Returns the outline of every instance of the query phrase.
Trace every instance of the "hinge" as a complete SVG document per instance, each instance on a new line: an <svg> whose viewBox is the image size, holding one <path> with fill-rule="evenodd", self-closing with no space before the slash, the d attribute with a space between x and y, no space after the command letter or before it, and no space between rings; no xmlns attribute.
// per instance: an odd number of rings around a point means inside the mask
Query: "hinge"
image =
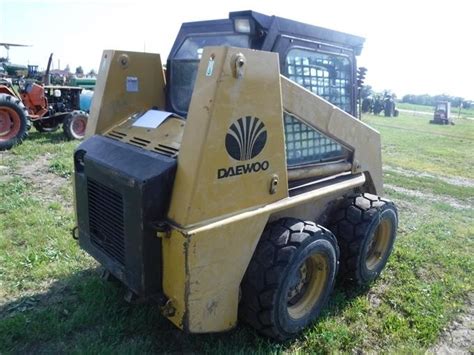
<svg viewBox="0 0 474 355"><path fill-rule="evenodd" d="M156 236L159 238L168 238L170 235L171 228L167 223L163 222L155 222L157 223L153 223L153 228L154 228L156 232Z"/></svg>

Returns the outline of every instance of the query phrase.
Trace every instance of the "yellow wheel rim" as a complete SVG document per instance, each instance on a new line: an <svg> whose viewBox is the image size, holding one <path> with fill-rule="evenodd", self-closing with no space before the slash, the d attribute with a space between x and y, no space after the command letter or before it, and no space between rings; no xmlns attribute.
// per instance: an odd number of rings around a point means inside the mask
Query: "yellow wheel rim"
<svg viewBox="0 0 474 355"><path fill-rule="evenodd" d="M388 251L390 243L391 227L389 219L384 219L379 225L373 235L371 239L367 248L366 267L370 270L376 269L378 265L382 262Z"/></svg>
<svg viewBox="0 0 474 355"><path fill-rule="evenodd" d="M328 261L327 257L324 254L316 253L304 260L299 269L296 282L294 285L290 285L287 295L287 307L290 317L294 319L298 319L307 315L313 308L323 295L329 272Z"/></svg>

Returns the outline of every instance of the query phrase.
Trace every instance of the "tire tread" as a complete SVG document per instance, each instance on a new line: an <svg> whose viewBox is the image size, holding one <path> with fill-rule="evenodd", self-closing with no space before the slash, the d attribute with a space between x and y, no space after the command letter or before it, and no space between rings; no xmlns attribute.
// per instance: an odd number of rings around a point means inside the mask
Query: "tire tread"
<svg viewBox="0 0 474 355"><path fill-rule="evenodd" d="M312 222L303 221L293 218L284 218L272 223L268 224L264 231L242 282L242 298L239 310L239 315L241 319L249 324L262 334L281 341L288 339L291 335L284 333L276 327L273 317L273 310L277 306L275 296L279 284L284 276L283 271L295 254L300 246L315 234L320 233L332 243L338 255L337 241L329 230ZM262 260L262 255L260 251L262 244L267 252L269 244L273 247L271 255L264 254L272 263Z"/></svg>
<svg viewBox="0 0 474 355"><path fill-rule="evenodd" d="M354 280L361 285L367 282L361 276L361 272L359 262L359 256L360 246L366 234L366 232L375 215L379 213L384 209L388 207L393 208L398 218L397 210L393 202L387 199L368 193L362 194L355 194L347 196L340 206L338 210L334 212L329 228L337 238L341 253L339 277L343 279L349 279Z"/></svg>

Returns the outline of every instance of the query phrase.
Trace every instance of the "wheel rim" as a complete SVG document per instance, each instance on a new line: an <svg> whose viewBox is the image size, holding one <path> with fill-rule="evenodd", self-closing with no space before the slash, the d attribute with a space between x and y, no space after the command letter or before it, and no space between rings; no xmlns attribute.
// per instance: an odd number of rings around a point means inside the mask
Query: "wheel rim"
<svg viewBox="0 0 474 355"><path fill-rule="evenodd" d="M390 243L391 227L389 219L384 219L378 226L368 244L367 251L366 263L366 267L370 270L376 269L383 260L387 253L389 248Z"/></svg>
<svg viewBox="0 0 474 355"><path fill-rule="evenodd" d="M294 319L298 319L307 315L313 308L320 299L324 291L329 273L328 261L326 256L320 253L315 253L303 261L299 268L297 273L290 284L287 294L287 309L290 316Z"/></svg>
<svg viewBox="0 0 474 355"><path fill-rule="evenodd" d="M72 122L72 127L71 127L74 134L78 137L83 137L85 133L87 122L85 118L81 117L76 117Z"/></svg>
<svg viewBox="0 0 474 355"><path fill-rule="evenodd" d="M11 139L15 137L19 133L21 126L21 120L19 114L14 110L8 107L0 107L0 141L6 141Z"/></svg>

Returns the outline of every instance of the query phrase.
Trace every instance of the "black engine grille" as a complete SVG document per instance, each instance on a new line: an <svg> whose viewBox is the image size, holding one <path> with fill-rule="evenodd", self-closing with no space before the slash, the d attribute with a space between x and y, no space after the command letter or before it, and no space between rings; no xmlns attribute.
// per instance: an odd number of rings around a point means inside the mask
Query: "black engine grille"
<svg viewBox="0 0 474 355"><path fill-rule="evenodd" d="M176 159L99 135L94 135L80 144L75 153L75 171L74 176L77 220L79 233L79 245L136 294L141 297L156 296L162 293L162 240L156 237L155 223L165 220L177 165Z"/></svg>
<svg viewBox="0 0 474 355"><path fill-rule="evenodd" d="M124 214L123 199L121 194L98 182L88 177L87 184L89 207L89 225L91 242L98 248L106 254L124 266L124 256L125 252L124 243Z"/></svg>

